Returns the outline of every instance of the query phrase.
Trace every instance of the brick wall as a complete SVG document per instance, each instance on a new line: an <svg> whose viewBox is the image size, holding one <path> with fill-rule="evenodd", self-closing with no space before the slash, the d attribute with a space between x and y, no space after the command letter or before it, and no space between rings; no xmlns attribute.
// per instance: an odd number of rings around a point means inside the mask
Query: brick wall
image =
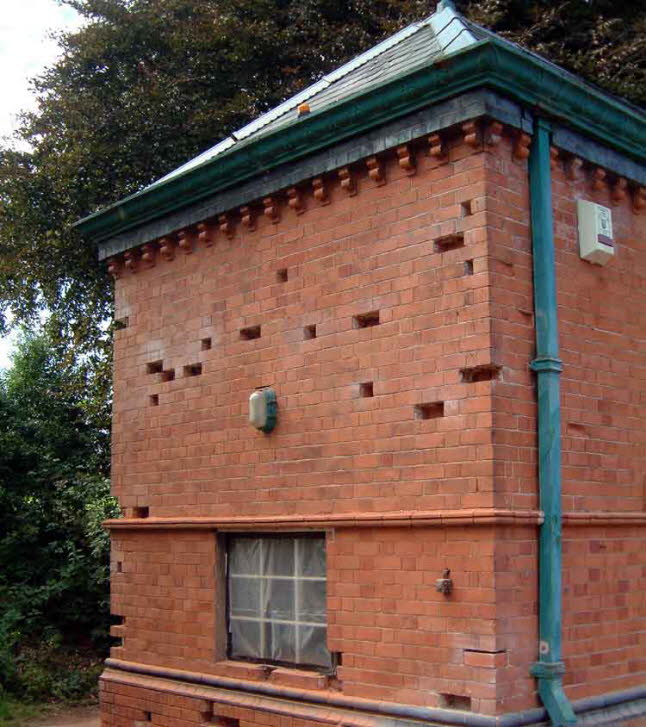
<svg viewBox="0 0 646 727"><path fill-rule="evenodd" d="M618 202L613 201L611 184L602 184L595 190L588 175L574 181L566 178L560 164L555 172L554 194L561 349L564 363L563 385L563 444L564 510L640 511L646 510L646 414L644 410L646 373L646 218L632 212L630 196ZM617 249L615 258L604 267L589 264L579 259L576 232L576 198L589 199L611 208Z"/></svg>
<svg viewBox="0 0 646 727"><path fill-rule="evenodd" d="M572 700L645 683L646 623L646 553L643 527L618 520L608 527L608 518L646 510L646 417L643 406L646 375L646 263L645 246L646 218L633 212L630 195L614 200L612 177L594 190L595 170L585 166L574 180L568 174L572 160L563 154L553 167L553 187L560 347L564 368L562 378L562 434L564 537L564 654L567 670L564 684ZM532 376L527 366L534 353L531 250L526 162L514 160L509 139L503 139L504 150L489 161L486 220L492 267L492 319L494 359L503 366L502 381L496 383L493 407L496 505L500 507L537 507L536 456L536 410ZM591 200L612 208L617 256L605 267L594 266L579 258L576 219L576 198ZM526 664L535 658L535 626L530 626L521 610L525 597L535 599L535 588L515 590L503 596L500 608L510 610L510 620L499 618L500 635L511 653L522 653ZM529 698L533 688L522 666L502 690ZM537 578L535 561L525 563L524 581L533 586ZM607 523L591 528L581 516L594 512ZM507 595L517 603L510 608Z"/></svg>
<svg viewBox="0 0 646 727"><path fill-rule="evenodd" d="M328 633L329 648L343 652L343 665L338 669L344 694L404 703L442 706L444 702L437 694L463 695L470 698L474 711L491 713L495 711L495 667L507 665L507 654L496 655L495 595L493 585L493 528L484 527L419 529L381 528L361 530L337 530L328 547L330 565L328 570L330 622ZM455 578L455 587L450 599L437 592L434 582L449 565Z"/></svg>
<svg viewBox="0 0 646 727"><path fill-rule="evenodd" d="M238 220L231 238L212 225L213 245L206 246L189 235L171 260L142 261L116 281L117 318L128 323L116 336L113 454L113 486L127 517L182 518L262 518L290 516L383 516L396 511L470 513L477 507L530 512L538 508L534 382L528 368L534 349L531 252L526 160L513 152L518 137L506 131L497 143L473 147L458 132L445 136L450 155L438 161L416 148L417 172L408 176L393 151L382 159L386 185L368 176L365 167L351 170L359 193L350 195L331 174L316 198L309 183L299 188L304 212L280 202L277 221L254 209L253 231ZM328 646L343 656L334 681L283 668L272 672L226 661L218 538L210 530L162 530L142 522L140 529L113 533L113 611L126 619L114 632L125 639L112 656L148 664L426 706L464 706L489 715L537 706L529 665L536 658L537 526L529 517L512 525L433 525L318 528L328 531ZM565 554L564 589L566 684L572 699L644 682L644 527L576 525L576 513L593 510L632 512L644 509L644 420L639 408L644 378L644 289L643 240L627 199L613 207L619 256L605 269L578 260L573 204L578 194L601 201L610 189L588 196L589 175L577 183L566 178L560 161L554 170L563 379ZM260 385L270 385L278 392L279 424L269 437L247 423L247 396ZM433 587L445 567L451 568L456 590L448 599ZM106 725L131 725L124 713L116 710ZM600 308L599 290L613 300L609 310Z"/></svg>
<svg viewBox="0 0 646 727"><path fill-rule="evenodd" d="M331 204L322 206L309 194L304 215L282 208L282 220L275 225L261 215L252 233L239 224L232 239L219 235L211 248L200 247L190 256L179 252L171 263L159 259L155 267L125 274L117 283L117 319L128 318L129 326L116 334L113 458L114 489L124 507L148 506L151 516L301 513L481 507L492 503L491 404L486 383L460 384L460 368L489 362L488 277L483 213L466 215L462 203L474 202L474 212L484 192L485 157L457 147L454 162L440 165L420 154L418 175L409 178L389 155L385 173L389 183L381 186L361 175L358 194L348 198L336 182L328 187ZM271 384L278 394L280 423L269 438L258 433L247 422L247 398L255 387ZM444 415L435 419L417 419L415 405L444 401ZM464 246L438 253L436 239L464 230ZM355 316L379 310L380 324L356 329ZM241 339L241 330L261 325L261 338ZM162 382L169 374L145 372L159 362L175 379ZM184 367L201 362L202 375L185 375ZM359 384L372 382L374 397L362 397ZM305 327L316 326L316 338L306 339ZM279 270L287 270L287 282L276 279Z"/></svg>
<svg viewBox="0 0 646 727"><path fill-rule="evenodd" d="M198 670L216 661L217 637L214 603L220 595L221 584L216 577L217 548L215 537L211 533L182 531L159 531L152 533L123 532L112 536L111 599L111 610L119 622L111 628L114 636L122 637L122 645L112 649L111 656L128 660L180 668L189 664Z"/></svg>
<svg viewBox="0 0 646 727"><path fill-rule="evenodd" d="M611 176L595 184L595 176L582 175L574 181L567 178L560 164L554 174L554 196L561 347L564 366L562 397L563 411L563 473L564 511L596 511L614 512L646 511L646 257L646 216L633 213L629 194L618 200ZM571 524L564 531L564 640L570 670L565 679L573 698L645 684L646 678L646 553L643 527L624 525L588 527ZM617 255L606 267L593 266L579 259L576 238L576 202L577 196L611 207Z"/></svg>
<svg viewBox="0 0 646 727"><path fill-rule="evenodd" d="M645 684L646 676L646 557L644 550L644 527L625 526L567 527L564 536L564 641L568 670L565 680L569 693L574 699Z"/></svg>

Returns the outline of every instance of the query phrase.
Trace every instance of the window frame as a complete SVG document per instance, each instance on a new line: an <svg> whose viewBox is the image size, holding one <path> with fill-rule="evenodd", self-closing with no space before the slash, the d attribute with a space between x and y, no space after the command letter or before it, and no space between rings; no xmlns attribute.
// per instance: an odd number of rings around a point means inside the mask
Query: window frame
<svg viewBox="0 0 646 727"><path fill-rule="evenodd" d="M225 614L224 623L226 631L226 659L276 667L282 667L330 675L335 674L339 661L337 652L330 651L327 645L328 613L327 598L327 533L319 531L259 532L240 531L225 533L224 546L225 562L224 566L225 594ZM326 641L325 646L330 656L330 665L326 666L314 664L301 663L250 656L233 655L232 642L232 634L230 626L230 584L231 544L233 540L242 538L259 540L286 539L322 539L326 555L326 568L324 581L326 585L325 622L320 625L325 628Z"/></svg>

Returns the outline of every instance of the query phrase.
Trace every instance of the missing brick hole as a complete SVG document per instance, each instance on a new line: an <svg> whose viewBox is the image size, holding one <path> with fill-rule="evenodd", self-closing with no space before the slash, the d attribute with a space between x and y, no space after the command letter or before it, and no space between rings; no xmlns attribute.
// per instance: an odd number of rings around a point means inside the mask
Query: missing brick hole
<svg viewBox="0 0 646 727"><path fill-rule="evenodd" d="M118 573L122 573L123 571L123 565L122 561L117 561L116 564L116 572Z"/></svg>
<svg viewBox="0 0 646 727"><path fill-rule="evenodd" d="M144 720L149 722L152 721L152 714L150 711L146 711L145 713L144 711Z"/></svg>
<svg viewBox="0 0 646 727"><path fill-rule="evenodd" d="M461 203L461 217L471 216L473 214L472 201L473 200L469 200Z"/></svg>
<svg viewBox="0 0 646 727"><path fill-rule="evenodd" d="M304 327L303 331L304 339L309 340L313 339L317 337L317 329L316 325L312 324L313 325L308 325Z"/></svg>
<svg viewBox="0 0 646 727"><path fill-rule="evenodd" d="M153 374L162 373L163 369L163 361L159 360L155 361L146 364L146 374Z"/></svg>
<svg viewBox="0 0 646 727"><path fill-rule="evenodd" d="M117 330L122 330L129 327L129 316L128 318L127 316L122 318L114 320L114 329Z"/></svg>
<svg viewBox="0 0 646 727"><path fill-rule="evenodd" d="M122 615L116 614L110 614L110 624L115 626L124 625L126 620L126 617Z"/></svg>
<svg viewBox="0 0 646 727"><path fill-rule="evenodd" d="M464 266L463 270L465 275L469 276L474 274L474 263L473 259L469 259L464 261Z"/></svg>
<svg viewBox="0 0 646 727"><path fill-rule="evenodd" d="M445 252L459 248L464 246L464 233L457 233L438 238L434 242L434 247L436 252Z"/></svg>
<svg viewBox="0 0 646 727"><path fill-rule="evenodd" d="M359 392L361 397L365 397L367 398L374 397L374 386L373 382L364 382L359 384Z"/></svg>
<svg viewBox="0 0 646 727"><path fill-rule="evenodd" d="M465 383L471 383L496 380L500 378L501 371L502 367L494 364L486 364L473 367L460 369L461 381Z"/></svg>
<svg viewBox="0 0 646 727"><path fill-rule="evenodd" d="M202 374L202 364L200 363L193 364L187 365L183 367L183 374L185 377L198 376Z"/></svg>
<svg viewBox="0 0 646 727"><path fill-rule="evenodd" d="M287 268L282 268L276 271L276 278L278 282L287 282L288 280L288 272Z"/></svg>
<svg viewBox="0 0 646 727"><path fill-rule="evenodd" d="M444 404L443 400L438 402L432 402L419 404L414 407L415 414L415 418L420 419L432 419L444 416Z"/></svg>
<svg viewBox="0 0 646 727"><path fill-rule="evenodd" d="M221 727L239 727L240 721L239 719L231 717L216 715L212 716L212 723L218 725Z"/></svg>
<svg viewBox="0 0 646 727"><path fill-rule="evenodd" d="M213 709L211 711L208 723L211 724L218 725L221 727L239 727L240 721L239 719L225 716L218 715L213 713Z"/></svg>
<svg viewBox="0 0 646 727"><path fill-rule="evenodd" d="M158 406L159 404L159 396L158 394L154 394L149 396L149 404L152 406Z"/></svg>
<svg viewBox="0 0 646 727"><path fill-rule="evenodd" d="M568 422L567 427L571 430L578 432L584 433L586 432L586 428L583 424L575 422Z"/></svg>
<svg viewBox="0 0 646 727"><path fill-rule="evenodd" d="M133 517L139 519L149 518L149 506L138 506L133 508Z"/></svg>
<svg viewBox="0 0 646 727"><path fill-rule="evenodd" d="M175 378L175 370L173 369L169 369L167 370L163 370L161 373L160 378L162 382L166 382L173 381Z"/></svg>
<svg viewBox="0 0 646 727"><path fill-rule="evenodd" d="M367 313L361 314L354 316L353 321L354 328L365 328L375 326L380 324L380 311L372 311Z"/></svg>
<svg viewBox="0 0 646 727"><path fill-rule="evenodd" d="M210 350L212 347L212 338L208 337L206 338L201 339L201 350L203 351Z"/></svg>
<svg viewBox="0 0 646 727"><path fill-rule="evenodd" d="M250 340L257 339L261 337L261 325L256 325L240 329L240 338L244 340Z"/></svg>
<svg viewBox="0 0 646 727"><path fill-rule="evenodd" d="M444 693L440 693L440 706L445 708L458 710L471 711L471 698L466 696Z"/></svg>

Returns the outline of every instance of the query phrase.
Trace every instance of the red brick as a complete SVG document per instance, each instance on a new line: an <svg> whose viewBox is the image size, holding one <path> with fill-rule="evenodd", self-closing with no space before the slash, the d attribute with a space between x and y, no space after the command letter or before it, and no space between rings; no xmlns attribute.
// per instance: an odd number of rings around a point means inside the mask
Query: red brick
<svg viewBox="0 0 646 727"><path fill-rule="evenodd" d="M399 170L394 153L385 156L386 186L360 177L357 196L343 197L336 181L329 184L330 204L322 207L306 193L304 215L283 208L278 225L259 214L255 232L238 228L232 240L218 234L214 245L117 279L116 316L130 321L115 337L113 487L124 509L148 507L150 518L382 515L387 512L538 508L535 390L528 364L534 355L532 266L526 163L513 160L507 136L495 149L479 153L455 141L446 165L420 154L414 178ZM536 706L535 683L527 669L537 656L537 525L385 525L377 521L369 527L328 527L328 647L343 654L338 687L342 694L437 707L440 693L470 696L473 710L492 715ZM572 182L558 166L553 173L560 336L563 361L563 503L566 513L644 511L646 420L644 416L646 273L643 251L644 217L635 217L627 201L612 207L618 255L605 269L578 259L575 206L578 196L610 204L608 191L591 192L587 181ZM126 622L115 629L125 640L112 656L148 664L246 680L267 680L265 667L227 661L220 613L225 587L217 575L218 544L213 532L187 529L114 531L112 607ZM566 516L564 530L564 648L567 695L578 698L643 684L645 557L642 525L576 524ZM200 725L200 702L166 695L149 710L154 690L103 688L104 724L131 727L143 709L154 712L153 725ZM279 399L279 424L269 436L257 432L247 423L247 398L257 386L271 384ZM325 689L326 679L318 673L275 668L266 683L305 689ZM460 369L491 364L502 367L499 380L464 383ZM252 724L283 724L257 711L231 707L230 715ZM434 240L464 230L465 246L438 253ZM444 401L443 417L417 419L415 405ZM355 330L352 317L379 309L380 325ZM176 374L172 381L146 372L146 363L159 360ZM446 597L434 587L446 567L451 569L454 591ZM261 338L241 341L239 329L261 324ZM374 383L374 398L357 397L359 383ZM184 366L202 363L201 375L183 376ZM276 269L288 268L288 281L276 283ZM471 215L462 218L461 201L471 200ZM303 328L316 324L316 338L305 339ZM466 260L473 260L473 275L464 274Z"/></svg>

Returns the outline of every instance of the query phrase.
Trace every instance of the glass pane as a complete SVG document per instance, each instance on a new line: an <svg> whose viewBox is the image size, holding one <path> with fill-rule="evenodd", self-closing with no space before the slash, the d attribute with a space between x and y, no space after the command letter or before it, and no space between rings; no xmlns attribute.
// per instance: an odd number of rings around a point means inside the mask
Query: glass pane
<svg viewBox="0 0 646 727"><path fill-rule="evenodd" d="M293 537L239 537L231 538L229 545L229 621L231 657L265 659L269 661L326 667L331 666L331 656L326 647L326 566L325 537ZM256 619L267 619L264 623Z"/></svg>
<svg viewBox="0 0 646 727"><path fill-rule="evenodd" d="M296 662L295 643L295 628L293 625L270 623L265 623L266 650L265 657L275 661Z"/></svg>
<svg viewBox="0 0 646 727"><path fill-rule="evenodd" d="M248 577L230 576L229 592L230 614L233 617L239 616L254 617L258 617L260 612L260 580Z"/></svg>
<svg viewBox="0 0 646 727"><path fill-rule="evenodd" d="M239 621L231 618L230 622L231 644L231 657L261 658L263 656L260 652L260 623L251 621Z"/></svg>
<svg viewBox="0 0 646 727"><path fill-rule="evenodd" d="M300 659L299 663L327 667L331 666L331 656L326 645L326 631L325 627L299 626Z"/></svg>
<svg viewBox="0 0 646 727"><path fill-rule="evenodd" d="M301 538L298 543L300 560L301 565L300 574L307 576L320 577L325 577L326 573L326 565L325 538L311 538Z"/></svg>
<svg viewBox="0 0 646 727"><path fill-rule="evenodd" d="M256 575L260 573L260 540L252 538L235 538L230 541L229 548L229 572L232 574L252 574Z"/></svg>
<svg viewBox="0 0 646 727"><path fill-rule="evenodd" d="M298 609L299 621L326 623L326 585L325 581L310 581L302 580L298 582L299 590L299 598Z"/></svg>
<svg viewBox="0 0 646 727"><path fill-rule="evenodd" d="M264 541L264 554L263 573L267 575L273 575L294 576L294 538L269 538Z"/></svg>
<svg viewBox="0 0 646 727"><path fill-rule="evenodd" d="M266 579L264 583L263 606L263 617L267 618L285 620L294 620L295 616L294 607L295 603L294 586L294 580L278 579Z"/></svg>

